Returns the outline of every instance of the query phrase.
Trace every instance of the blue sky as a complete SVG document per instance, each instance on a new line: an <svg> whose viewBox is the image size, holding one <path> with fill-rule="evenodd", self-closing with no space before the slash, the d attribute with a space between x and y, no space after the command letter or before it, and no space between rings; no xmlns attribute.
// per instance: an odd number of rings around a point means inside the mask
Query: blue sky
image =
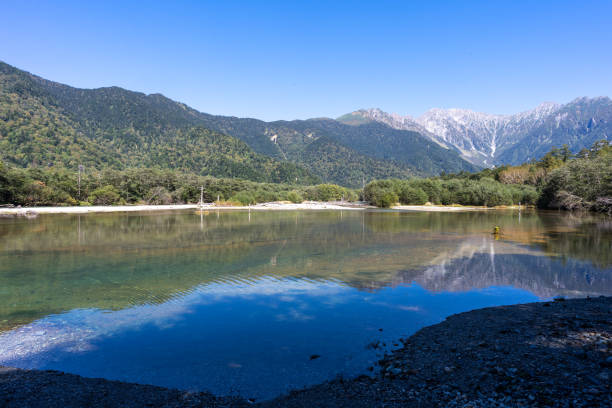
<svg viewBox="0 0 612 408"><path fill-rule="evenodd" d="M0 10L0 60L44 77L74 86L88 88L115 85L147 93L159 92L202 111L217 114L254 117L266 120L337 116L359 108L374 107L402 114L418 115L432 107L460 107L493 113L512 113L529 109L544 101L566 102L578 96L612 96L612 1L369 1L365 2L321 1L58 1L3 0Z"/></svg>

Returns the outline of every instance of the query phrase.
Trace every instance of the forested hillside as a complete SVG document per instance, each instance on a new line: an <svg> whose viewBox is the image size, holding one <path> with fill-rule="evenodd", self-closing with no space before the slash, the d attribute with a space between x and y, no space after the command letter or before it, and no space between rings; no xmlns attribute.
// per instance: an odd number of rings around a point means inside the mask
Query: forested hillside
<svg viewBox="0 0 612 408"><path fill-rule="evenodd" d="M330 135L336 142L350 147L357 152L371 156L380 160L391 161L400 165L407 166L414 174L423 176L439 174L443 172L473 171L479 168L462 159L455 151L446 149L433 142L426 139L417 132L394 129L384 124L378 123L369 123L356 126L347 125L334 120L318 120L314 119L300 123L306 125L317 128L322 133Z"/></svg>
<svg viewBox="0 0 612 408"><path fill-rule="evenodd" d="M304 150L296 154L302 163L308 163L307 167L321 176L324 181L331 182L342 179L342 184L353 187L359 187L372 178L403 177L410 177L416 174L402 166L390 161L377 160L361 154L334 141L327 137L321 137L306 146Z"/></svg>
<svg viewBox="0 0 612 408"><path fill-rule="evenodd" d="M0 62L0 132L1 160L19 166L63 166L74 169L80 164L97 169L153 166L226 177L240 177L259 181L313 183L318 178L349 186L359 187L363 181L381 177L404 177L408 175L434 175L443 171L452 172L475 169L472 165L461 159L455 151L445 149L414 132L393 129L383 124L368 124L364 126L350 126L328 119L321 120L264 122L260 120L208 115L158 94L147 95L114 87L94 89L79 89L46 80Z"/></svg>
<svg viewBox="0 0 612 408"><path fill-rule="evenodd" d="M81 90L46 81L0 63L0 158L7 163L23 167L63 167L75 170L79 164L91 169L122 169L132 167L146 167L177 170L204 175L242 178L257 181L315 184L319 179L303 168L293 163L276 160L254 152L247 144L233 137L204 128L193 119L196 112L159 95L148 96L115 88L106 88L95 90Z"/></svg>
<svg viewBox="0 0 612 408"><path fill-rule="evenodd" d="M358 126L347 125L331 119L317 119L268 122L246 119L208 116L206 127L229 133L246 141L257 151L297 163L307 168L322 178L346 185L357 187L354 180L361 179L361 173L365 173L366 181L381 176L381 170L391 177L402 177L406 174L425 176L438 174L444 171L449 172L472 171L478 168L462 159L456 151L444 148L415 132L395 129L381 123L369 123ZM332 149L330 154L323 154L314 164L310 159L310 151L319 149L317 142L320 138L324 138L324 144ZM341 172L328 172L337 167ZM373 166L362 166L366 162L370 162ZM364 169L356 172L352 174L352 169Z"/></svg>

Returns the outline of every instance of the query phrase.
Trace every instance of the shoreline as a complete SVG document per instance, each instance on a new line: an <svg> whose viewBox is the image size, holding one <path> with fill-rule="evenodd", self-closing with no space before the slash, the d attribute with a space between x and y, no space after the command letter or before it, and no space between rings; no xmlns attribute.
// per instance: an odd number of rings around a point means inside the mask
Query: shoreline
<svg viewBox="0 0 612 408"><path fill-rule="evenodd" d="M438 205L400 205L389 208L393 210L414 211L439 212L450 212L473 211L487 211L504 209L516 209L513 207L495 207L473 206L456 206L448 205L450 206Z"/></svg>
<svg viewBox="0 0 612 408"><path fill-rule="evenodd" d="M255 210L259 211L282 210L385 210L394 210L416 212L444 212L483 211L517 209L513 207L504 207L500 208L492 207L464 206L420 205L400 205L384 209L361 203L317 202L304 202L299 204L282 202L269 202L246 206L219 206L212 204L205 204L201 206L196 204L150 205L128 205L106 206L76 206L64 207L60 206L40 207L16 207L12 208L0 207L0 216L17 216L34 217L40 214L78 214L124 212L144 212L190 210L212 211L217 210Z"/></svg>
<svg viewBox="0 0 612 408"><path fill-rule="evenodd" d="M87 378L55 371L24 370L0 366L0 402L4 401L7 407L35 406L56 407L132 407L155 406L184 407L239 407L258 406L263 408L328 406L339 407L564 407L612 406L612 393L610 379L612 372L612 297L597 297L484 308L450 316L442 322L422 329L406 339L401 339L402 346L386 355L378 364L382 369L372 377L363 375L352 379L338 379L289 393L270 400L258 402L237 397L218 397L206 392L190 392L154 386Z"/></svg>

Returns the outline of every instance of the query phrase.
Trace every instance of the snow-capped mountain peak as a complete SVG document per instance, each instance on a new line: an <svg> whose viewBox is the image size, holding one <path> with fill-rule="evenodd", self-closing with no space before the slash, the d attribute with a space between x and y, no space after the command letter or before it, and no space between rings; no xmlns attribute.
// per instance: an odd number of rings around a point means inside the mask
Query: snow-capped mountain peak
<svg viewBox="0 0 612 408"><path fill-rule="evenodd" d="M466 159L476 164L488 166L507 162L514 163L525 161L530 157L536 157L533 150L538 151L567 143L576 150L588 146L597 139L612 139L612 101L607 97L588 98L584 97L576 99L565 105L549 102L542 103L533 109L510 115L491 114L456 108L447 109L433 108L416 118L387 113L377 108L356 111L339 119L352 115L360 117L364 120L382 122L394 128L418 132L443 146L458 149ZM526 151L525 157L512 152L517 151ZM588 133L586 137L580 137L584 133Z"/></svg>

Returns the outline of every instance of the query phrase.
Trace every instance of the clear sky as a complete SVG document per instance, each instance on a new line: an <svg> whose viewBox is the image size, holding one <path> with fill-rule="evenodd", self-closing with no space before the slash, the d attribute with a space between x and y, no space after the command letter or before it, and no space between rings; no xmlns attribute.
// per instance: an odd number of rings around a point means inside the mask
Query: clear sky
<svg viewBox="0 0 612 408"><path fill-rule="evenodd" d="M158 92L208 113L261 118L265 120L317 117L335 117L359 108L375 107L402 114L419 115L431 107L459 107L494 113L512 113L532 108L544 101L567 102L578 96L612 96L612 1L388 1L209 1L47 1L3 0L0 6L0 60L52 80L78 87L90 88L114 85L147 93Z"/></svg>

